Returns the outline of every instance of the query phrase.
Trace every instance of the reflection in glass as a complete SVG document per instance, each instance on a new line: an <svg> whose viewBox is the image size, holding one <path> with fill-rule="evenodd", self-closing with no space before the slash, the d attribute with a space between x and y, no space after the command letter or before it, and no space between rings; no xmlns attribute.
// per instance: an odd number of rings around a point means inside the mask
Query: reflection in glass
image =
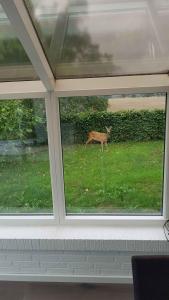
<svg viewBox="0 0 169 300"><path fill-rule="evenodd" d="M169 67L165 64L169 56L169 40L168 36L169 26L169 5L167 1L161 0L142 1L138 0L63 0L52 0L48 1L44 0L39 1L33 0L24 0L27 6L52 68L55 75L59 78L104 76L132 74L160 73L167 72Z"/></svg>
<svg viewBox="0 0 169 300"><path fill-rule="evenodd" d="M37 79L37 76L23 47L18 39L15 34L13 28L10 23L1 5L0 6L0 81L9 81L26 80L30 79L31 80Z"/></svg>
<svg viewBox="0 0 169 300"><path fill-rule="evenodd" d="M64 172L65 193L66 207L67 213L80 214L139 214L160 215L162 211L163 187L163 168L164 146L165 124L165 94L136 94L134 95L116 95L104 97L100 96L96 97L78 97L60 98L60 111Z"/></svg>
<svg viewBox="0 0 169 300"><path fill-rule="evenodd" d="M48 144L47 137L46 122L45 105L44 100L1 100L0 103L0 165L0 213L52 213L52 200L49 167Z"/></svg>

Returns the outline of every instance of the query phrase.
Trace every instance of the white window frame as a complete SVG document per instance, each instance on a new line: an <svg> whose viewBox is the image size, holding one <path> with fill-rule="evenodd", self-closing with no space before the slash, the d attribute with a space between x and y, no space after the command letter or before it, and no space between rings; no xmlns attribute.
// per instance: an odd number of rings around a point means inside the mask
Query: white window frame
<svg viewBox="0 0 169 300"><path fill-rule="evenodd" d="M140 76L133 76L109 78L87 79L61 80L56 81L56 87L54 92L46 92L42 83L38 81L32 82L0 83L0 100L5 99L45 98L48 134L48 142L50 162L50 168L52 185L53 205L53 215L38 215L34 216L30 215L16 215L0 216L0 224L16 224L63 225L110 225L118 226L125 225L162 225L169 216L169 185L168 181L169 175L169 161L168 157L169 153L169 139L168 135L169 131L169 105L167 105L166 120L165 158L164 173L163 212L162 216L140 216L132 215L128 216L102 215L104 216L96 215L66 215L64 192L64 183L62 161L62 152L60 126L59 105L58 97L69 96L104 95L122 93L129 93L150 92L169 92L169 77L166 75L144 75ZM167 104L169 100L167 97Z"/></svg>
<svg viewBox="0 0 169 300"><path fill-rule="evenodd" d="M50 119L48 115L49 113L49 100L50 92L47 93L41 81L24 81L22 82L4 82L0 83L0 101L2 100L35 99L44 99L45 101L47 123L48 139L50 142L48 142L49 155L49 159L51 180L53 207L55 207L55 200L54 202L55 195L55 191L53 191L53 187L55 187L54 181L52 184L53 177L54 178L53 174L54 170L53 163L53 153L51 145L51 125ZM53 211L53 215L42 215L37 213L37 215L21 214L22 215L8 214L10 215L5 214L0 216L0 225L15 225L26 224L31 225L29 224L36 225L47 225L58 224L59 219L57 213L55 215L55 208Z"/></svg>
<svg viewBox="0 0 169 300"><path fill-rule="evenodd" d="M79 96L105 95L118 94L147 93L162 92L169 93L169 79L168 75L139 75L137 76L125 76L101 78L78 79L60 80L56 81L56 100L58 103L58 97ZM139 216L133 215L128 216L102 215L104 216L96 215L66 215L65 204L65 200L63 206L63 201L64 197L63 192L60 196L62 200L57 203L61 206L60 223L64 225L78 224L93 225L98 225L102 224L109 225L128 225L141 224L148 225L163 224L165 220L169 218L169 187L168 180L169 176L168 172L169 166L169 162L168 158L169 152L169 140L168 136L169 128L169 107L168 103L169 99L167 96L166 115L166 122L165 145L164 173L163 192L163 211L162 216ZM58 144L61 148L60 133L60 126L58 126L57 133L59 137ZM59 113L57 110L57 118L59 118ZM60 155L60 160L62 160L61 153ZM64 187L64 182L61 183ZM63 179L63 173L62 175L62 181Z"/></svg>

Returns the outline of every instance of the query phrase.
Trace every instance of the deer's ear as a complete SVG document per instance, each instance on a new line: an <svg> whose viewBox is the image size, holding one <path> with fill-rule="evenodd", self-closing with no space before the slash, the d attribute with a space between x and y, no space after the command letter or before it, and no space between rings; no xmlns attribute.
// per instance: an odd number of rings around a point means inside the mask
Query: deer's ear
<svg viewBox="0 0 169 300"><path fill-rule="evenodd" d="M106 130L108 130L108 128L109 127L105 126Z"/></svg>

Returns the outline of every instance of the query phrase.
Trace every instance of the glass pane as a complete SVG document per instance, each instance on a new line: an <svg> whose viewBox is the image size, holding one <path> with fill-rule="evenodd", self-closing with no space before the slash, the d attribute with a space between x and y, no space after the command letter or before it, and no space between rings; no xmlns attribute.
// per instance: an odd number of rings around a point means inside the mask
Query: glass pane
<svg viewBox="0 0 169 300"><path fill-rule="evenodd" d="M46 122L45 103L43 99L29 99L27 100L1 100L0 103L0 165L0 213L52 213L52 199L49 166L48 144L47 135Z"/></svg>
<svg viewBox="0 0 169 300"><path fill-rule="evenodd" d="M9 21L1 5L0 6L0 81L6 81L29 80L33 80L37 79L37 76L25 51L20 42L17 38Z"/></svg>
<svg viewBox="0 0 169 300"><path fill-rule="evenodd" d="M163 171L165 124L165 104L166 98L165 94L134 94L130 95L115 95L103 97L103 96L59 98L63 155L66 208L67 213L105 214L142 214L159 215L162 213L163 183Z"/></svg>
<svg viewBox="0 0 169 300"><path fill-rule="evenodd" d="M27 6L45 51L47 55L55 76L59 78L104 76L132 74L144 74L168 72L169 66L167 63L169 56L169 39L168 35L169 29L169 2L165 0L143 0L66 0L62 1L58 0L52 0L48 1L44 0L39 1L35 0L24 0Z"/></svg>

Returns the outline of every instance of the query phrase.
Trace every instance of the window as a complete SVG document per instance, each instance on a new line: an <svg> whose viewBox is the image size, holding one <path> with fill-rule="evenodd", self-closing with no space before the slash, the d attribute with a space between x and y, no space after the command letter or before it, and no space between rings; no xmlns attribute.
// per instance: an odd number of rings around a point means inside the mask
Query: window
<svg viewBox="0 0 169 300"><path fill-rule="evenodd" d="M0 214L53 214L53 201L55 217L59 217L59 207L61 207L62 217L66 216L117 216L121 215L136 216L159 216L163 214L164 167L166 108L166 93L139 93L137 94L115 94L107 96L76 96L59 98L59 111L57 112L57 100L54 94L53 102L47 99L48 117L48 127L50 138L50 150L51 172L49 165L47 123L45 104L44 99L0 100L0 107L1 119L0 126L0 172L1 178L0 201ZM58 165L61 160L61 155L58 151L59 141L60 140L57 113L60 118L64 185L64 193L63 198L58 190L62 189L63 182L59 181L62 176L62 164ZM51 185L50 172L52 177L52 188Z"/></svg>
<svg viewBox="0 0 169 300"><path fill-rule="evenodd" d="M40 0L8 1L2 0L0 8L0 69L0 172L1 176L0 205L1 220L6 218L1 214L15 214L14 219L45 219L58 224L89 220L93 222L121 220L144 220L161 222L169 216L169 186L168 182L169 162L168 158L169 148L169 108L167 107L169 87L168 66L169 46L168 31L169 27L168 16L168 4L164 1L105 0L62 1L54 0L50 1Z"/></svg>
<svg viewBox="0 0 169 300"><path fill-rule="evenodd" d="M49 165L48 144L46 121L45 103L43 99L25 99L23 100L0 100L0 107L0 176L1 180L0 197L0 213L37 213L52 213L52 200Z"/></svg>
<svg viewBox="0 0 169 300"><path fill-rule="evenodd" d="M64 175L66 210L67 214L85 214L144 215L161 215L163 207L163 186L164 152L165 123L166 101L166 94L139 94L123 95L75 97L60 98L60 115L64 170Z"/></svg>

